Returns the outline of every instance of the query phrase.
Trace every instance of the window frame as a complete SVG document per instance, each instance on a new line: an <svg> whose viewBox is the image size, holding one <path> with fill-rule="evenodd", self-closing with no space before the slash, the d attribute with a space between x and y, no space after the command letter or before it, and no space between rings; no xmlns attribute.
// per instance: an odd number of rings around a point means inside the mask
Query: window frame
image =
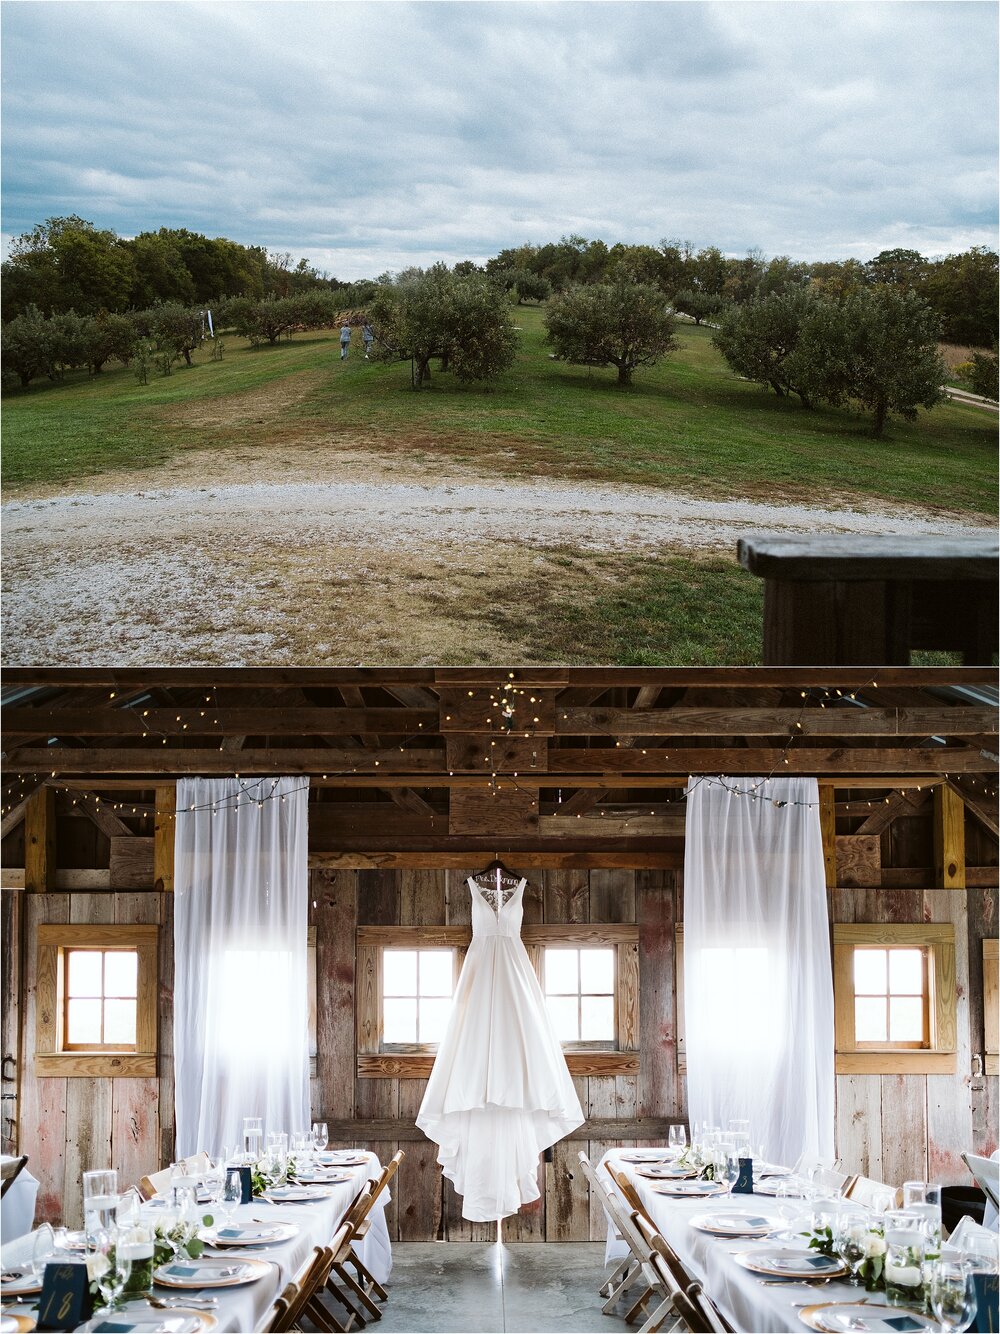
<svg viewBox="0 0 1000 1334"><path fill-rule="evenodd" d="M833 969L836 1045L836 1070L837 1074L955 1073L957 1058L957 1022L955 933L953 923L833 923ZM917 1048L911 1043L882 1043L858 1042L855 1031L854 953L857 948L918 948L925 951L928 1028L928 1044Z"/></svg>
<svg viewBox="0 0 1000 1334"><path fill-rule="evenodd" d="M358 1078L428 1078L437 1052L437 1044L418 1044L406 1050L395 1044L388 1050L382 1042L382 951L387 948L423 949L448 947L455 949L456 982L472 937L470 926L361 926L356 931L355 1018L356 1030L356 1071ZM520 936L542 987L542 952L545 945L614 947L616 951L615 1009L618 1045L610 1049L606 1044L565 1044L563 1050L572 1076L631 1074L639 1073L639 936L636 924L524 924Z"/></svg>
<svg viewBox="0 0 1000 1334"><path fill-rule="evenodd" d="M985 937L982 942L984 1029L984 1074L997 1075L1000 1071L1000 942L994 937Z"/></svg>
<svg viewBox="0 0 1000 1334"><path fill-rule="evenodd" d="M437 1052L439 1044L426 1042L404 1043L386 1043L382 1034L383 1028L381 1011L384 998L384 992L382 972L384 950L410 948L417 953L433 949L453 949L452 964L453 968L452 977L453 990L457 984L465 954L465 949L444 945L430 945L422 942L411 946L395 944L382 944L379 953L378 994L380 1014L379 1025L379 1053L390 1055L394 1054L405 1055L429 1054L433 1057ZM416 999L419 1008L419 993L411 999Z"/></svg>
<svg viewBox="0 0 1000 1334"><path fill-rule="evenodd" d="M157 1073L158 999L158 925L94 925L40 924L37 933L36 1038L34 1066L35 1077L155 1077ZM117 1046L69 1047L66 1042L66 988L67 954L75 949L108 950L134 949L137 954L136 1014L136 1046L124 1048Z"/></svg>
<svg viewBox="0 0 1000 1334"><path fill-rule="evenodd" d="M613 948L613 978L611 994L613 1009L613 1024L614 1036L611 1040L585 1039L561 1040L564 1053L595 1051L619 1051L619 1006L620 1002L618 973L619 969L618 948ZM584 948L612 948L591 942L548 941L541 945L539 961L536 970L545 1000L551 993L546 992L544 961L546 948L578 951ZM590 995L607 995L608 993L585 993L581 987L575 994L575 998L580 1006L584 997Z"/></svg>

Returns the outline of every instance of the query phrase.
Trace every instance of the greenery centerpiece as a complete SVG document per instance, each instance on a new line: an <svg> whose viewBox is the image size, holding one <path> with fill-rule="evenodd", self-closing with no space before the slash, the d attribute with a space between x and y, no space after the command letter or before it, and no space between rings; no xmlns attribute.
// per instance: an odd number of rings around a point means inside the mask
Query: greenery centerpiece
<svg viewBox="0 0 1000 1334"><path fill-rule="evenodd" d="M852 1281L862 1284L867 1292L885 1291L885 1259L887 1247L882 1226L874 1223L851 1228L840 1237L836 1236L832 1227L827 1225L805 1231L802 1235L808 1238L808 1247L834 1260L843 1260L850 1268Z"/></svg>

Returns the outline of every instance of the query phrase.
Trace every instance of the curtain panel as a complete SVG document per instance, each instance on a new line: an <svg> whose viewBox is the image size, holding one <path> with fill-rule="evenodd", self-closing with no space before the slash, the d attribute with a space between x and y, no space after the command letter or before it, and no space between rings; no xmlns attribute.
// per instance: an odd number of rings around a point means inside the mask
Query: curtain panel
<svg viewBox="0 0 1000 1334"><path fill-rule="evenodd" d="M175 842L174 933L174 1049L177 1156L242 1146L242 1117L262 1116L266 1130L307 1130L310 1121L307 974L308 904L307 839L308 779L296 778L179 780Z"/></svg>
<svg viewBox="0 0 1000 1334"><path fill-rule="evenodd" d="M684 987L689 1118L726 1128L729 1118L750 1119L753 1142L774 1162L793 1164L803 1155L834 1158L834 1017L831 955L817 781L810 778L744 778L691 779L687 790L684 887Z"/></svg>

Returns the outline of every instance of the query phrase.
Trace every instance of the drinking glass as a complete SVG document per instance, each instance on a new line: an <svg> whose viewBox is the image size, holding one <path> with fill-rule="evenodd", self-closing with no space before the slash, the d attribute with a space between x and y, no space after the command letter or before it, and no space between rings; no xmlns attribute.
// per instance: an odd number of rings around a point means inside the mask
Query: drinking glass
<svg viewBox="0 0 1000 1334"><path fill-rule="evenodd" d="M327 1123L318 1121L312 1123L312 1135L314 1146L317 1152L323 1152L327 1147L329 1140Z"/></svg>
<svg viewBox="0 0 1000 1334"><path fill-rule="evenodd" d="M668 1129L668 1146L673 1149L677 1150L679 1154L683 1153L687 1144L687 1135L685 1125L672 1124Z"/></svg>
<svg viewBox="0 0 1000 1334"><path fill-rule="evenodd" d="M242 1201L242 1179L238 1169L227 1169L222 1189L221 1206L227 1226L232 1224L233 1216Z"/></svg>
<svg viewBox="0 0 1000 1334"><path fill-rule="evenodd" d="M793 1220L797 1218L802 1211L803 1207L799 1185L793 1178L780 1178L775 1187L775 1197L777 1213L788 1229L791 1227Z"/></svg>
<svg viewBox="0 0 1000 1334"><path fill-rule="evenodd" d="M870 1229L870 1221L866 1215L858 1211L847 1210L838 1214L834 1231L834 1241L837 1252L850 1270L852 1277L856 1277L867 1253L867 1240Z"/></svg>
<svg viewBox="0 0 1000 1334"><path fill-rule="evenodd" d="M908 1209L911 1205L932 1204L940 1207L941 1199L941 1185L920 1181L908 1181L903 1183L903 1207Z"/></svg>
<svg viewBox="0 0 1000 1334"><path fill-rule="evenodd" d="M740 1166L740 1150L734 1146L726 1151L723 1170L725 1181L731 1194L734 1185L739 1178Z"/></svg>
<svg viewBox="0 0 1000 1334"><path fill-rule="evenodd" d="M124 1288L131 1274L132 1259L128 1245L119 1245L119 1235L116 1227L101 1230L88 1239L88 1254L101 1258L102 1263L98 1266L97 1285L106 1308L111 1311L117 1309Z"/></svg>
<svg viewBox="0 0 1000 1334"><path fill-rule="evenodd" d="M31 1262L32 1271L37 1281L42 1281L46 1264L55 1263L56 1249L53 1229L48 1223L44 1223L38 1228L33 1242Z"/></svg>
<svg viewBox="0 0 1000 1334"><path fill-rule="evenodd" d="M977 1297L970 1267L965 1261L939 1261L933 1266L930 1278L930 1305L945 1334L967 1330L977 1314Z"/></svg>

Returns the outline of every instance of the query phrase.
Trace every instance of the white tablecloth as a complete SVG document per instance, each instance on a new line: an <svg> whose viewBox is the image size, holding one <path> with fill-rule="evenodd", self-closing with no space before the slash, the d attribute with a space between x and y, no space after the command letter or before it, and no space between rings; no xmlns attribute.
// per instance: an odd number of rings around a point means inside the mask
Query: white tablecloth
<svg viewBox="0 0 1000 1334"><path fill-rule="evenodd" d="M22 1236L32 1230L39 1183L25 1166L0 1201L0 1236L5 1243ZM2 1161L6 1162L13 1161L10 1157L4 1155Z"/></svg>
<svg viewBox="0 0 1000 1334"><path fill-rule="evenodd" d="M755 1241L714 1237L689 1226L691 1217L701 1212L745 1212L748 1208L761 1216L774 1220L775 1229L783 1225L774 1199L763 1195L705 1198L691 1201L669 1198L652 1190L649 1179L635 1174L635 1165L620 1161L621 1150L612 1150L601 1158L600 1169L610 1160L631 1179L651 1219L677 1254L687 1272L701 1283L735 1330L753 1331L757 1334L801 1334L803 1324L794 1303L808 1300L813 1289L803 1284L787 1283L771 1287L763 1287L759 1277L737 1263L734 1252L779 1245L772 1240ZM833 1281L816 1290L816 1301L855 1301L865 1295L870 1305L885 1301L880 1295L861 1293L856 1285ZM627 1252L624 1243L609 1237L607 1259L617 1259ZM615 1187L606 1172L603 1177L611 1190Z"/></svg>
<svg viewBox="0 0 1000 1334"><path fill-rule="evenodd" d="M351 1169L352 1181L331 1186L332 1193L328 1198L305 1205L270 1205L257 1201L236 1210L233 1219L236 1224L254 1219L293 1223L299 1228L298 1236L279 1245L239 1253L240 1258L258 1258L271 1265L268 1275L253 1283L229 1289L203 1289L190 1292L192 1296L210 1295L218 1298L219 1306L214 1312L218 1331L233 1334L261 1329L275 1298L288 1281L296 1276L310 1260L313 1247L328 1243L366 1178L377 1179L382 1167L374 1154L368 1154L366 1164ZM383 1282L391 1270L391 1250L384 1210L390 1194L385 1190L372 1211L370 1229L360 1249L360 1258L378 1280ZM30 1261L31 1241L25 1237L21 1243L3 1247L2 1262L6 1267ZM179 1290L173 1290L174 1295L183 1295Z"/></svg>

